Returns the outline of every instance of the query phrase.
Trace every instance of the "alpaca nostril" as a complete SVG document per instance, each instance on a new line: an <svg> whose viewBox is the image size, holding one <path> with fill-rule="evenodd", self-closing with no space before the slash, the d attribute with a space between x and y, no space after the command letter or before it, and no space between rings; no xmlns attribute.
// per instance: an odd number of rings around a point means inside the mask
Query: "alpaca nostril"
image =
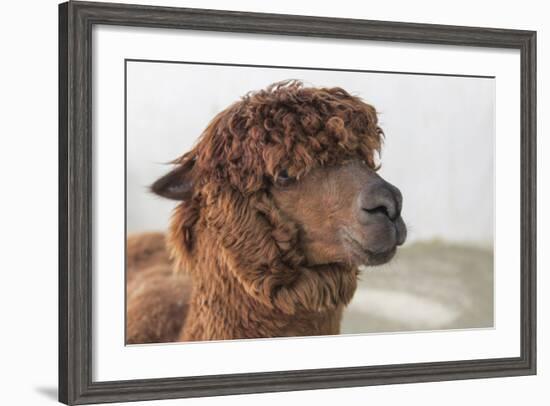
<svg viewBox="0 0 550 406"><path fill-rule="evenodd" d="M401 212L402 202L402 196L398 189L392 185L384 181L380 181L366 187L359 196L359 202L362 215L359 218L369 223L371 218L384 216L394 222L399 218Z"/></svg>
<svg viewBox="0 0 550 406"><path fill-rule="evenodd" d="M363 210L370 214L375 214L379 213L382 214L387 217L390 217L388 210L385 206L380 206L370 209L363 208Z"/></svg>
<svg viewBox="0 0 550 406"><path fill-rule="evenodd" d="M361 209L371 215L382 215L388 218L394 222L399 216L399 212L398 212L396 203L387 201L387 204L381 204L372 208L366 208L364 207Z"/></svg>

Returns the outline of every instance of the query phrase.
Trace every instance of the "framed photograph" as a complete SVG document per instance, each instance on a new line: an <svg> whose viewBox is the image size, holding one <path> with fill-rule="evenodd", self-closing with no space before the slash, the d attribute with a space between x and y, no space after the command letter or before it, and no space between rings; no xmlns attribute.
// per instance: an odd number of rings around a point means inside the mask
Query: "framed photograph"
<svg viewBox="0 0 550 406"><path fill-rule="evenodd" d="M536 127L536 32L527 31L69 1L59 5L59 401L72 404L143 400L524 375L536 374Z"/></svg>

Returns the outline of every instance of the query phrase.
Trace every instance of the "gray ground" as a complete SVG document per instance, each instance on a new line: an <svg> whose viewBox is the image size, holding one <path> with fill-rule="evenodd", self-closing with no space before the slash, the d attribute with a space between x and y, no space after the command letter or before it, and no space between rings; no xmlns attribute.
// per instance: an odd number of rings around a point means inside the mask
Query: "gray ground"
<svg viewBox="0 0 550 406"><path fill-rule="evenodd" d="M445 243L440 241L431 241L407 245L398 250L396 257L388 264L379 267L365 268L361 272L358 290L344 314L342 333L363 333L493 327L493 257L492 250L478 247Z"/></svg>

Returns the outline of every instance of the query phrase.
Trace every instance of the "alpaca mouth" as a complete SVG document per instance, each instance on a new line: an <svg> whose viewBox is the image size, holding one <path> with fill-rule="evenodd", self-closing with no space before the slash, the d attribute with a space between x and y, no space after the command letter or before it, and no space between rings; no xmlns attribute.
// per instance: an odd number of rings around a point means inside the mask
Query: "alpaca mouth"
<svg viewBox="0 0 550 406"><path fill-rule="evenodd" d="M375 252L366 247L348 232L344 231L343 235L345 243L348 249L349 262L357 266L362 265L369 266L380 265L386 263L392 259L396 252L397 248L397 243L392 244L389 249Z"/></svg>

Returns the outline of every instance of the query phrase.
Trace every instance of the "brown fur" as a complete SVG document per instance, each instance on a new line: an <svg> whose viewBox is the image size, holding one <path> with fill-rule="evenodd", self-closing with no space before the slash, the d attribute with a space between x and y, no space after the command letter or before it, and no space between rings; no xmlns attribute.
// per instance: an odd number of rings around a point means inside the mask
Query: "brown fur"
<svg viewBox="0 0 550 406"><path fill-rule="evenodd" d="M343 307L351 300L357 284L357 262L352 255L333 254L330 240L323 244L310 244L312 236L322 236L323 217L331 215L320 209L316 214L302 212L293 206L293 201L303 198L306 203L320 197L312 186L299 197L286 182L292 182L303 193L303 183L318 176L321 170L345 168L366 176L376 169L376 155L381 146L382 130L378 127L375 108L339 88L303 88L299 82L288 82L248 95L216 116L206 129L193 149L175 161L176 168L153 185L153 192L182 201L174 211L167 239L173 266L191 277L193 288L187 311L184 303L186 284L169 272L168 258L160 237L142 236L128 242L129 265L140 261L143 267L138 276L130 265L128 275L128 342L175 341L175 330L183 326L177 340L205 340L310 335L338 334ZM142 246L150 250L144 257ZM141 296L135 292L140 285Z"/></svg>
<svg viewBox="0 0 550 406"><path fill-rule="evenodd" d="M144 234L129 236L127 243L127 307L126 340L128 344L163 342L176 340L179 334L187 313L191 287L189 279L185 274L173 272L173 266L167 253L164 235L160 233L142 233Z"/></svg>

